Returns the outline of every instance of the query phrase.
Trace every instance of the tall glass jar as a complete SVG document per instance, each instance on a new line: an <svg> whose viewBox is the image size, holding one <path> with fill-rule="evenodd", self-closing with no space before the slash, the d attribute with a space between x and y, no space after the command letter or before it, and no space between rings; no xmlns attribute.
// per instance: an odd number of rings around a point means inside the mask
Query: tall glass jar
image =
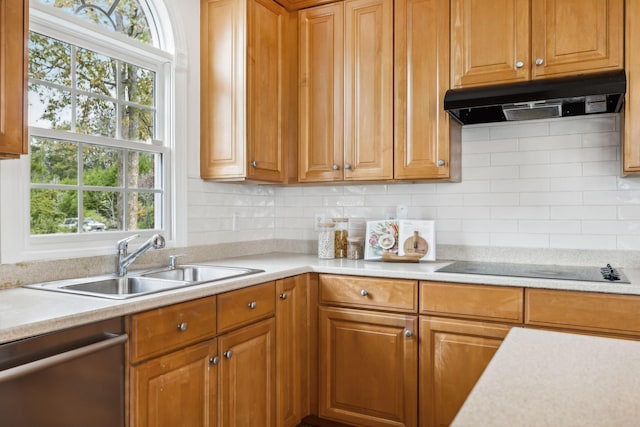
<svg viewBox="0 0 640 427"><path fill-rule="evenodd" d="M319 224L318 243L318 258L323 259L331 259L335 258L334 230L335 226L333 223L325 223Z"/></svg>
<svg viewBox="0 0 640 427"><path fill-rule="evenodd" d="M348 221L348 218L333 218L333 223L335 224L334 235L334 248L335 258L345 258L347 254Z"/></svg>

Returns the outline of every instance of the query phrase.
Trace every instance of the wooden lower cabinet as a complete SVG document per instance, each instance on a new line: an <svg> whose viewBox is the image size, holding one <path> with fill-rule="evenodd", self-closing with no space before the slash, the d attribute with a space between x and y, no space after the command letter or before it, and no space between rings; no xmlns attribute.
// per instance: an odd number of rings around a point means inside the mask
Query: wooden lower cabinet
<svg viewBox="0 0 640 427"><path fill-rule="evenodd" d="M510 329L510 325L424 316L420 316L420 328L419 333L421 341L420 348L420 427L449 426L470 392Z"/></svg>
<svg viewBox="0 0 640 427"><path fill-rule="evenodd" d="M417 354L418 338L416 334L417 316L370 311L328 307L319 307L319 416L359 426L417 426Z"/></svg>
<svg viewBox="0 0 640 427"><path fill-rule="evenodd" d="M311 391L317 389L317 318L317 274L305 274L276 281L276 293L277 297L276 308L276 401L277 427L297 427L304 417L312 412L311 408L316 406L316 394Z"/></svg>
<svg viewBox="0 0 640 427"><path fill-rule="evenodd" d="M217 369L211 365L217 351L217 340L213 339L154 359L133 367L131 371L131 393L132 397L131 412L132 426L177 427L194 427L198 426L215 427L217 414Z"/></svg>
<svg viewBox="0 0 640 427"><path fill-rule="evenodd" d="M221 359L218 366L220 386L219 396L220 426L229 427L265 427L276 426L275 399L276 394L275 381L276 362L275 357L275 320L271 318L266 320L247 326L219 337Z"/></svg>

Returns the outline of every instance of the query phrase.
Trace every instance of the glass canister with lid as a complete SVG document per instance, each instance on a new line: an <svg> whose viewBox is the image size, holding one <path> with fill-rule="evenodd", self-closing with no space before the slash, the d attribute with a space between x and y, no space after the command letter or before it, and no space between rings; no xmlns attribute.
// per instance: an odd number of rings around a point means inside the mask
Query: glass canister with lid
<svg viewBox="0 0 640 427"><path fill-rule="evenodd" d="M334 250L335 258L345 258L347 255L347 249L348 227L348 218L333 218L333 223L335 224L334 233Z"/></svg>
<svg viewBox="0 0 640 427"><path fill-rule="evenodd" d="M334 234L335 224L333 223L323 223L318 225L318 258L323 259L331 259L335 258L335 238Z"/></svg>
<svg viewBox="0 0 640 427"><path fill-rule="evenodd" d="M351 260L358 260L364 258L364 237L358 236L353 237L348 237L347 242L348 243L347 248L347 258Z"/></svg>

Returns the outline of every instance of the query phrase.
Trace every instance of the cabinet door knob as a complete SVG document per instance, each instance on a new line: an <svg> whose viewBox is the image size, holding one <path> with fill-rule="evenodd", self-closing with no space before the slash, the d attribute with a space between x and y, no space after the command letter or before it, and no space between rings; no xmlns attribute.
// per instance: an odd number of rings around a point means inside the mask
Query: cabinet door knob
<svg viewBox="0 0 640 427"><path fill-rule="evenodd" d="M254 167L254 168L258 166L257 160L256 162L255 160L251 162L251 166Z"/></svg>
<svg viewBox="0 0 640 427"><path fill-rule="evenodd" d="M437 162L437 166L440 167L444 166L447 163L444 160L440 159Z"/></svg>
<svg viewBox="0 0 640 427"><path fill-rule="evenodd" d="M350 163L345 163L344 168L345 170L349 170L353 168L352 167Z"/></svg>
<svg viewBox="0 0 640 427"><path fill-rule="evenodd" d="M257 305L257 304L255 301L251 301L248 305L249 308L251 309L255 309Z"/></svg>
<svg viewBox="0 0 640 427"><path fill-rule="evenodd" d="M219 357L217 356L213 356L215 357L211 357L209 360L210 365L218 365L219 361Z"/></svg>
<svg viewBox="0 0 640 427"><path fill-rule="evenodd" d="M280 294L279 297L282 300L286 300L288 297L287 293L284 293L284 292Z"/></svg>
<svg viewBox="0 0 640 427"><path fill-rule="evenodd" d="M406 338L409 338L413 336L413 334L411 330L407 329L408 330L405 330L404 334Z"/></svg>
<svg viewBox="0 0 640 427"><path fill-rule="evenodd" d="M231 358L233 354L232 350L228 350L224 352L223 355L226 359L230 359Z"/></svg>
<svg viewBox="0 0 640 427"><path fill-rule="evenodd" d="M364 289L363 289L360 291L360 295L364 297L368 296L368 291Z"/></svg>
<svg viewBox="0 0 640 427"><path fill-rule="evenodd" d="M183 332L187 330L188 328L188 323L186 322L182 322L177 325L177 327L178 331Z"/></svg>
<svg viewBox="0 0 640 427"><path fill-rule="evenodd" d="M515 67L518 69L523 68L524 66L524 62L522 61L518 61L515 63Z"/></svg>
<svg viewBox="0 0 640 427"><path fill-rule="evenodd" d="M542 58L538 58L535 60L535 64L538 66L543 65L544 61Z"/></svg>
<svg viewBox="0 0 640 427"><path fill-rule="evenodd" d="M333 170L336 171L340 169L340 166L336 164L335 163L332 167Z"/></svg>

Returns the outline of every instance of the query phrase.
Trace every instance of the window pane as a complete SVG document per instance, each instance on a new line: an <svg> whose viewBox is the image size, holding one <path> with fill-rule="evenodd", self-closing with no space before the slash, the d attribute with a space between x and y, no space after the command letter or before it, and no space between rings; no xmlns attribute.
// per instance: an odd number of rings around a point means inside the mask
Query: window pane
<svg viewBox="0 0 640 427"><path fill-rule="evenodd" d="M123 150L113 148L90 145L86 145L83 149L83 185L107 187L122 187L122 168Z"/></svg>
<svg viewBox="0 0 640 427"><path fill-rule="evenodd" d="M127 187L130 188L153 189L161 187L161 182L156 182L156 167L160 168L162 156L159 154L143 152L138 152L130 151L128 154Z"/></svg>
<svg viewBox="0 0 640 427"><path fill-rule="evenodd" d="M29 78L41 80L51 83L71 87L71 46L68 44L41 34L30 32L29 47Z"/></svg>
<svg viewBox="0 0 640 427"><path fill-rule="evenodd" d="M150 143L154 137L154 117L155 115L153 111L146 110L129 106L123 107L121 135L123 139L132 140Z"/></svg>
<svg viewBox="0 0 640 427"><path fill-rule="evenodd" d="M77 184L78 171L77 168L77 145L73 143L65 141L59 141L42 138L31 138L31 182L45 184L60 184L73 185Z"/></svg>
<svg viewBox="0 0 640 427"><path fill-rule="evenodd" d="M156 197L154 193L141 193L130 193L128 197L127 210L127 216L128 230L140 230L157 229L161 228L160 225L155 223L155 211L156 205L155 201Z"/></svg>
<svg viewBox="0 0 640 427"><path fill-rule="evenodd" d="M79 90L90 92L97 94L116 98L116 70L117 64L115 60L87 49L78 48L76 55L76 75L77 81L76 85Z"/></svg>
<svg viewBox="0 0 640 427"><path fill-rule="evenodd" d="M114 191L83 191L83 214L85 219L83 222L83 231L87 232L91 231L122 230L121 224L122 210L122 193Z"/></svg>
<svg viewBox="0 0 640 427"><path fill-rule="evenodd" d="M70 92L56 89L48 86L30 83L28 99L29 103L29 126L34 126L47 129L66 130L70 130L72 119L71 96Z"/></svg>
<svg viewBox="0 0 640 427"><path fill-rule="evenodd" d="M77 220L73 223L73 219L77 217L77 191L38 189L31 189L30 206L31 213L30 222L31 234L40 234L69 233L77 231Z"/></svg>
<svg viewBox="0 0 640 427"><path fill-rule="evenodd" d="M38 0L40 3L53 6L75 15L87 21L98 25L101 27L118 32L145 43L152 44L152 38L148 23L142 8L137 0L68 0L64 1L56 0Z"/></svg>
<svg viewBox="0 0 640 427"><path fill-rule="evenodd" d="M123 85L124 95L124 100L147 106L153 107L155 103L154 99L155 97L155 72L131 64L123 63L121 66L121 80Z"/></svg>
<svg viewBox="0 0 640 427"><path fill-rule="evenodd" d="M115 103L93 97L80 95L78 96L76 132L86 134L103 136L108 137L115 137L116 132L116 107Z"/></svg>

